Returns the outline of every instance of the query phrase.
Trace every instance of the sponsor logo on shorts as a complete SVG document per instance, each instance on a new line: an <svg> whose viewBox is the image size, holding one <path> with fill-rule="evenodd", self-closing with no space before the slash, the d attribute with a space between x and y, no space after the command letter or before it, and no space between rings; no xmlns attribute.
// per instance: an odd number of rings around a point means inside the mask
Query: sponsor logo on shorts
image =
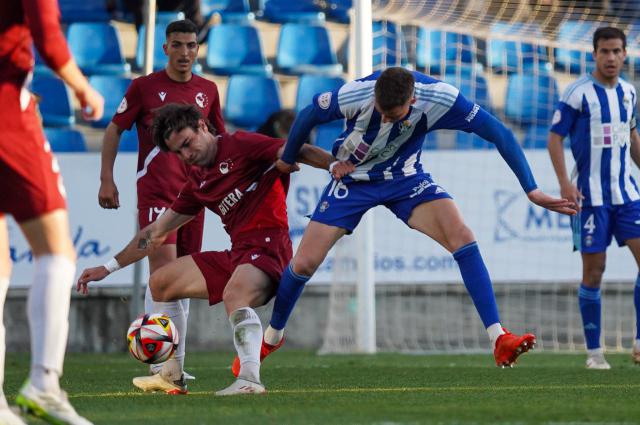
<svg viewBox="0 0 640 425"><path fill-rule="evenodd" d="M123 98L117 109L117 113L122 113L126 111L128 107L128 104L125 96Z"/></svg>
<svg viewBox="0 0 640 425"><path fill-rule="evenodd" d="M589 235L587 235L584 240L585 240L585 246L588 247L592 246L593 244L593 236Z"/></svg>
<svg viewBox="0 0 640 425"><path fill-rule="evenodd" d="M327 201L323 201L320 206L319 209L319 210L321 213L325 211L329 208L329 203Z"/></svg>
<svg viewBox="0 0 640 425"><path fill-rule="evenodd" d="M158 94L162 102L164 102L165 98L167 93L163 91L159 92Z"/></svg>
<svg viewBox="0 0 640 425"><path fill-rule="evenodd" d="M252 254L251 256L251 260L254 261L261 256L258 254Z"/></svg>
<svg viewBox="0 0 640 425"><path fill-rule="evenodd" d="M199 188L204 188L202 187L206 184L206 180L205 180L201 182L199 186Z"/></svg>
<svg viewBox="0 0 640 425"><path fill-rule="evenodd" d="M321 94L320 94L317 99L318 104L321 109L327 109L330 107L332 94L331 92L326 92Z"/></svg>
<svg viewBox="0 0 640 425"><path fill-rule="evenodd" d="M205 93L199 92L198 92L195 97L195 101L198 106L203 109L208 105L208 98Z"/></svg>
<svg viewBox="0 0 640 425"><path fill-rule="evenodd" d="M552 125L558 124L561 120L561 112L560 110L556 110L554 113L552 120Z"/></svg>
<svg viewBox="0 0 640 425"><path fill-rule="evenodd" d="M412 188L413 192L409 197L412 198L419 195L423 192L430 187L435 185L434 183L430 182L427 180L423 180L416 186Z"/></svg>

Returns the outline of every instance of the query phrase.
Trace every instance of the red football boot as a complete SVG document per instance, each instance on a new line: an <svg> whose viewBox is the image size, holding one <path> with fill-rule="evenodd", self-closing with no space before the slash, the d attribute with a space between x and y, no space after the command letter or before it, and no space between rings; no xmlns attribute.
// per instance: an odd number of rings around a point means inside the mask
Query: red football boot
<svg viewBox="0 0 640 425"><path fill-rule="evenodd" d="M284 341L284 336L277 345L271 345L266 343L263 338L261 346L260 359L261 364L265 358L272 353L278 349L283 345ZM240 361L237 355L234 359L231 369L232 372L235 377L238 377L240 370Z"/></svg>
<svg viewBox="0 0 640 425"><path fill-rule="evenodd" d="M503 327L505 334L502 335L497 339L494 351L495 362L498 367L512 367L520 355L534 348L536 343L536 338L534 334L528 333L521 336L513 334Z"/></svg>

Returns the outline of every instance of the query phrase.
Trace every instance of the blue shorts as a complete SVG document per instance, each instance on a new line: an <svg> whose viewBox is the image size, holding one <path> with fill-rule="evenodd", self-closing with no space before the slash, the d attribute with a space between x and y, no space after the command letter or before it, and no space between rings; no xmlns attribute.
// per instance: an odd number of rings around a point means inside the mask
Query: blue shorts
<svg viewBox="0 0 640 425"><path fill-rule="evenodd" d="M635 201L621 205L613 205L593 207L584 207L572 220L574 249L584 253L598 253L606 251L614 235L619 246L624 246L627 240L640 237L640 201Z"/></svg>
<svg viewBox="0 0 640 425"><path fill-rule="evenodd" d="M347 183L333 180L324 190L311 219L321 223L342 228L352 232L358 224L364 214L370 209L379 205L383 205L393 212L399 219L406 223L415 207L423 203L439 199L451 197L445 190L433 182L430 174L419 174L394 180L372 181L355 181Z"/></svg>

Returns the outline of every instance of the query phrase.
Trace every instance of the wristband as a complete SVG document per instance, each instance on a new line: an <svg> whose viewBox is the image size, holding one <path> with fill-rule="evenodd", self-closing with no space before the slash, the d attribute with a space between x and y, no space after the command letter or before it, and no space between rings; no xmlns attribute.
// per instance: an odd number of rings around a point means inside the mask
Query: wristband
<svg viewBox="0 0 640 425"><path fill-rule="evenodd" d="M103 267L110 273L112 273L120 269L121 267L117 260L114 257L104 264Z"/></svg>

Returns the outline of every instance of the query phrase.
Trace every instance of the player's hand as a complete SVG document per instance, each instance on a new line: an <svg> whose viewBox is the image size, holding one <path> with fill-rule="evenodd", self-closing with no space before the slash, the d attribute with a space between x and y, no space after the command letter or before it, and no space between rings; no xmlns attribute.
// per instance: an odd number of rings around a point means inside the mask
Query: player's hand
<svg viewBox="0 0 640 425"><path fill-rule="evenodd" d="M335 180L338 180L354 171L356 167L351 161L348 160L344 161L336 161L330 165L330 172L332 176Z"/></svg>
<svg viewBox="0 0 640 425"><path fill-rule="evenodd" d="M88 283L92 281L99 281L103 279L110 274L107 269L103 266L97 266L99 267L89 268L84 270L79 278L77 282L76 290L84 295L88 294Z"/></svg>
<svg viewBox="0 0 640 425"><path fill-rule="evenodd" d="M99 197L99 204L102 208L109 209L116 209L120 207L119 198L119 193L116 184L112 181L103 181L100 186L98 197Z"/></svg>
<svg viewBox="0 0 640 425"><path fill-rule="evenodd" d="M278 170L283 173L289 174L300 170L300 169L297 163L291 164L285 162L280 159L278 159L275 165Z"/></svg>
<svg viewBox="0 0 640 425"><path fill-rule="evenodd" d="M575 184L570 182L566 184L560 186L561 192L561 197L575 203L579 212L580 210L580 206L584 197Z"/></svg>
<svg viewBox="0 0 640 425"><path fill-rule="evenodd" d="M578 210L577 204L567 199L555 198L546 194L539 189L535 189L527 194L530 201L535 204L552 211L568 215L575 215Z"/></svg>
<svg viewBox="0 0 640 425"><path fill-rule="evenodd" d="M104 98L95 90L91 86L87 86L84 90L75 92L75 95L81 106L82 116L84 120L99 120L104 115Z"/></svg>

